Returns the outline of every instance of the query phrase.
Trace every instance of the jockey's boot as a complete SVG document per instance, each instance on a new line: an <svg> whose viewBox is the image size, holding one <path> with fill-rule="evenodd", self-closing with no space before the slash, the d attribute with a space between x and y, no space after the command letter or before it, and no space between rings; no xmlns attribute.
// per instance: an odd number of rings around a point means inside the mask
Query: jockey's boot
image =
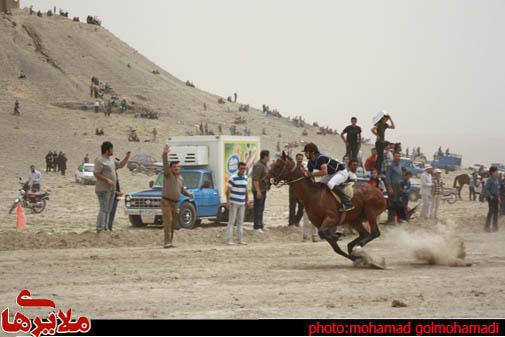
<svg viewBox="0 0 505 337"><path fill-rule="evenodd" d="M345 213L346 212L353 210L355 208L350 197L340 188L337 186L336 185L333 189L333 191L341 200L342 205L342 209Z"/></svg>

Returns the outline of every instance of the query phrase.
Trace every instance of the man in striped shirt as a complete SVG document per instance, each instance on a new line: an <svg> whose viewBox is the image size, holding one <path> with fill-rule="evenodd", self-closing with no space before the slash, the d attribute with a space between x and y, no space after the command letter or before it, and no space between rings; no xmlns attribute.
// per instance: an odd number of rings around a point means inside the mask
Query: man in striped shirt
<svg viewBox="0 0 505 337"><path fill-rule="evenodd" d="M246 171L246 165L244 162L240 162L238 166L238 174L231 177L228 181L228 188L226 193L227 199L227 204L229 212L229 219L227 229L227 244L232 245L234 244L233 239L233 226L237 223L238 241L239 244L245 245L247 243L243 239L243 227L246 205L248 205L248 194L247 190L248 184L248 177L245 175Z"/></svg>

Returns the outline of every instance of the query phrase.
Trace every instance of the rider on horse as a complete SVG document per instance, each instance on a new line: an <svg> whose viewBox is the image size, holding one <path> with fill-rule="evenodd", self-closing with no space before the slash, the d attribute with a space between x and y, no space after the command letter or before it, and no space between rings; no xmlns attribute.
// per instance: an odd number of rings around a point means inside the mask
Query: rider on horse
<svg viewBox="0 0 505 337"><path fill-rule="evenodd" d="M345 192L343 184L347 182L349 178L349 174L344 164L320 152L317 146L313 143L307 143L304 149L304 152L308 160L308 175L315 177L321 177L321 182L325 183L342 201L342 211L347 212L353 210L354 206L350 196ZM313 170L319 170L316 172Z"/></svg>

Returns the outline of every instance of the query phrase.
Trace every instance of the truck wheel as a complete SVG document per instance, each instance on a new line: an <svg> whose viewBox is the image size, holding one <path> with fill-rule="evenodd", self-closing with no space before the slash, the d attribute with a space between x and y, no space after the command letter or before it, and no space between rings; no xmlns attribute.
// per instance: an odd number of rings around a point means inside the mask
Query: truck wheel
<svg viewBox="0 0 505 337"><path fill-rule="evenodd" d="M196 214L196 210L195 206L191 203L190 202L186 202L180 207L179 218L179 224L181 228L189 229L193 229L197 224Z"/></svg>
<svg viewBox="0 0 505 337"><path fill-rule="evenodd" d="M144 224L140 215L129 215L129 220L132 226L135 227L144 227L147 225L145 224Z"/></svg>

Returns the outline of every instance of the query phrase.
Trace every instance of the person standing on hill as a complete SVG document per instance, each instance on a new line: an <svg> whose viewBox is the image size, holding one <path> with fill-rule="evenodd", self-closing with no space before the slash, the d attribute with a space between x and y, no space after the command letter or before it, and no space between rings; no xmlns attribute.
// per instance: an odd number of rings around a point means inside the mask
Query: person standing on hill
<svg viewBox="0 0 505 337"><path fill-rule="evenodd" d="M65 174L67 167L67 159L65 153L62 152L59 158L59 168L61 172L61 175L65 176Z"/></svg>
<svg viewBox="0 0 505 337"><path fill-rule="evenodd" d="M378 122L374 125L371 131L376 137L376 141L375 146L377 153L376 169L378 170L380 174L384 173L383 168L384 152L386 145L385 133L386 129L395 129L395 125L393 121L389 115L382 112L382 116Z"/></svg>
<svg viewBox="0 0 505 337"><path fill-rule="evenodd" d="M52 168L52 153L50 150L46 156L45 155L46 167L46 172L50 172Z"/></svg>
<svg viewBox="0 0 505 337"><path fill-rule="evenodd" d="M164 228L164 248L174 248L173 241L173 235L178 219L178 205L181 193L192 198L193 194L187 191L184 186L184 181L180 173L180 167L178 161L168 163L168 155L170 151L170 146L166 143L163 148L162 156L163 164L163 173L164 177L161 204L162 217Z"/></svg>
<svg viewBox="0 0 505 337"><path fill-rule="evenodd" d="M20 104L18 100L16 99L14 107L14 111L13 115L15 115L19 116L20 114Z"/></svg>
<svg viewBox="0 0 505 337"><path fill-rule="evenodd" d="M55 173L57 170L57 163L58 155L56 150L52 152L52 168Z"/></svg>
<svg viewBox="0 0 505 337"><path fill-rule="evenodd" d="M362 130L357 124L357 118L352 116L351 121L351 125L349 125L342 131L341 136L342 140L346 146L346 153L350 158L350 160L357 160L358 155L361 145L361 134Z"/></svg>

